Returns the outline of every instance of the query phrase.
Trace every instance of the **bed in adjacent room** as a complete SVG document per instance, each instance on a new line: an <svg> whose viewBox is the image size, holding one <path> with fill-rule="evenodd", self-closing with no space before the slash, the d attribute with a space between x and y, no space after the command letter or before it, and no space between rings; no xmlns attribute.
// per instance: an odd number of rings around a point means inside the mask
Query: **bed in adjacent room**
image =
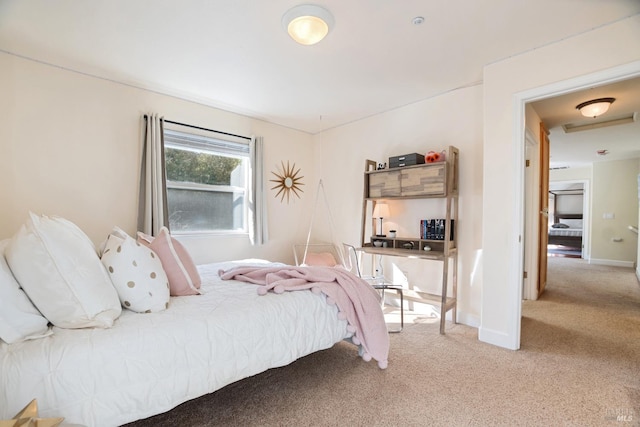
<svg viewBox="0 0 640 427"><path fill-rule="evenodd" d="M557 245L572 248L581 251L582 249L583 221L583 214L554 214L554 223L549 227L548 242L549 245Z"/></svg>

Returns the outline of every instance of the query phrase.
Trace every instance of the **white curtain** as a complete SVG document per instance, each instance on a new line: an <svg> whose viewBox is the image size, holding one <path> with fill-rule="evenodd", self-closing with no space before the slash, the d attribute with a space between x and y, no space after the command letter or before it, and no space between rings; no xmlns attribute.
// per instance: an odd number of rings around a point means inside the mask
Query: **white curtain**
<svg viewBox="0 0 640 427"><path fill-rule="evenodd" d="M252 137L250 144L250 157L252 181L249 208L249 234L252 245L260 245L265 244L268 240L266 196L264 177L263 154L263 141L262 137Z"/></svg>
<svg viewBox="0 0 640 427"><path fill-rule="evenodd" d="M167 202L163 131L164 125L164 118L154 114L148 114L143 117L144 127L142 161L139 198L138 225L138 230L155 237L163 226L169 227Z"/></svg>

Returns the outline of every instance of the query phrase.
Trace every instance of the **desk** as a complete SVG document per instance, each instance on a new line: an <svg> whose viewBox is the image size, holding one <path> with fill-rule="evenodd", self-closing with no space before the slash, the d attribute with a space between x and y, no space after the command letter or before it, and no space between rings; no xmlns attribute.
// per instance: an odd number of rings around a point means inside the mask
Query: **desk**
<svg viewBox="0 0 640 427"><path fill-rule="evenodd" d="M387 256L400 257L430 261L438 261L443 263L442 272L443 276L442 281L442 290L439 295L416 291L416 296L401 294L401 305L404 299L408 299L426 304L435 305L440 307L440 333L445 334L445 326L446 314L450 309L452 312L452 321L456 324L457 292L457 252L456 248L449 249L449 255L445 256L444 252L434 250L428 251L412 249L389 248L370 246L364 246L356 249L360 252L380 257L378 265L382 263L381 256ZM453 285L452 287L453 297L448 297L448 290L449 258L453 259ZM389 289L397 290L398 286L387 284L380 284L379 286L388 286ZM403 318L403 307L400 314Z"/></svg>
<svg viewBox="0 0 640 427"><path fill-rule="evenodd" d="M381 256L395 256L430 261L442 262L442 270L443 276L441 294L427 298L431 304L440 304L440 333L444 335L446 311L452 310L452 318L455 324L456 318L457 272L457 238L459 182L459 149L450 145L441 162L430 163L377 170L377 163L371 160L365 160L364 189L362 203L361 232L360 250L364 253ZM377 204L392 201L399 203L411 199L420 199L422 204L432 206L424 210L429 212L430 218L421 219L412 237L396 237L396 233L388 237L384 235L381 217L378 229L375 221ZM452 298L447 297L448 289L449 273L452 277L451 290ZM454 265L450 274L448 269L450 259ZM407 230L413 229L412 224L404 224ZM370 223L370 231L366 230ZM425 299L422 294L419 299ZM409 299L406 292L405 299Z"/></svg>
<svg viewBox="0 0 640 427"><path fill-rule="evenodd" d="M374 255L391 256L410 258L433 260L443 261L445 257L443 251L433 250L427 251L415 249L388 248L371 246L365 246L356 249L365 253ZM455 248L452 248L448 251L451 253L455 251Z"/></svg>

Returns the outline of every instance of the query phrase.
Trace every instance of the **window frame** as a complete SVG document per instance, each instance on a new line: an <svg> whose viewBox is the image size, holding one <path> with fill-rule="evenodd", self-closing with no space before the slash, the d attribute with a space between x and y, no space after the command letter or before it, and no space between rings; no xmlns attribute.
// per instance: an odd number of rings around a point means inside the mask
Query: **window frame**
<svg viewBox="0 0 640 427"><path fill-rule="evenodd" d="M167 193L169 189L180 190L188 190L223 193L242 194L243 203L242 210L241 228L194 230L183 230L171 228L171 218L169 224L172 234L185 236L192 235L202 236L207 235L249 235L250 196L252 192L250 138L239 137L235 138L226 134L221 134L211 131L206 131L199 128L192 130L189 125L189 131L166 126L163 130L165 157L167 149L172 149L204 153L212 155L240 159L242 163L244 186L196 183L192 182L172 181L165 173ZM167 205L170 210L172 205L167 198ZM166 169L166 157L163 163ZM233 216L233 211L228 214Z"/></svg>

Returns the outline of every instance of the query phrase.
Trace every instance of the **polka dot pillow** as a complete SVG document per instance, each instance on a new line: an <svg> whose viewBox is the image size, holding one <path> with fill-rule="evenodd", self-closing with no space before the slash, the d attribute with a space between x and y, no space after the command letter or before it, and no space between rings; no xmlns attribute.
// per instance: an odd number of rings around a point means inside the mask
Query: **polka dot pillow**
<svg viewBox="0 0 640 427"><path fill-rule="evenodd" d="M142 245L116 226L109 236L102 252L101 261L107 270L120 299L122 306L133 311L143 313L162 311L168 307L170 297L168 280L159 258L152 250Z"/></svg>

